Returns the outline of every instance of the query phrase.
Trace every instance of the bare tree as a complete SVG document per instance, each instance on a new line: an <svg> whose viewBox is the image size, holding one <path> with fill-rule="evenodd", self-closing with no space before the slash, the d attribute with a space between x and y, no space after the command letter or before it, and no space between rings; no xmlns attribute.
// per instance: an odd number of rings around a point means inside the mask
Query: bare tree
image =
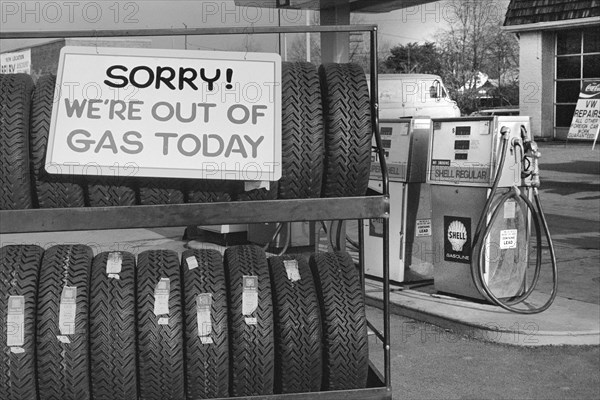
<svg viewBox="0 0 600 400"><path fill-rule="evenodd" d="M511 73L518 69L518 42L512 34L504 32L501 28L508 3L508 0L446 0L443 6L444 16L447 20L449 27L438 30L436 38L446 70L443 77L463 110L471 111L477 107L477 96L476 87L477 78L480 72L486 73L491 78L501 81L510 75L515 79L517 73Z"/></svg>

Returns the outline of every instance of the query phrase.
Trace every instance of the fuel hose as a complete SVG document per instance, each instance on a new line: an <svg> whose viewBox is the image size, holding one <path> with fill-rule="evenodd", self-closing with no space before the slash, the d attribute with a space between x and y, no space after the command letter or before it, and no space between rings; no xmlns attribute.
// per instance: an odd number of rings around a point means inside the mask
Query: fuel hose
<svg viewBox="0 0 600 400"><path fill-rule="evenodd" d="M481 295L492 303L508 311L521 314L533 314L540 313L548 309L555 299L557 292L557 267L554 247L542 207L537 187L533 187L535 206L527 195L516 187L502 195L494 207L491 206L497 193L502 171L504 166L508 148L508 133L503 131L501 155L497 174L475 231L471 256L471 270L474 283ZM530 212L536 236L536 258L533 276L529 285L525 280L523 293L514 297L502 300L493 294L484 277L485 273L485 244L490 234L493 223L506 202L512 199L521 200ZM524 303L536 288L540 276L542 264L542 228L548 246L551 259L551 267L553 279L553 287L548 299L541 307L534 307L528 304L528 308L517 308L516 305ZM491 211L491 217L488 219Z"/></svg>

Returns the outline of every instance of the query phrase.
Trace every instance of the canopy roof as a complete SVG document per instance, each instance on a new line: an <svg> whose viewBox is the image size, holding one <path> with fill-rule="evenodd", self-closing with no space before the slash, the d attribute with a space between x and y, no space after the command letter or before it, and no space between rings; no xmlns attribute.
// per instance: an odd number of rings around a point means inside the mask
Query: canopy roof
<svg viewBox="0 0 600 400"><path fill-rule="evenodd" d="M505 26L509 26L538 23L571 20L594 17L598 18L598 22L600 22L600 1L596 0L511 0L505 20Z"/></svg>
<svg viewBox="0 0 600 400"><path fill-rule="evenodd" d="M417 6L422 4L434 2L436 0L235 0L235 5L241 6L271 8L280 8L303 9L317 10L327 7L333 7L337 5L343 5L349 3L351 12L376 13L381 13L409 7Z"/></svg>

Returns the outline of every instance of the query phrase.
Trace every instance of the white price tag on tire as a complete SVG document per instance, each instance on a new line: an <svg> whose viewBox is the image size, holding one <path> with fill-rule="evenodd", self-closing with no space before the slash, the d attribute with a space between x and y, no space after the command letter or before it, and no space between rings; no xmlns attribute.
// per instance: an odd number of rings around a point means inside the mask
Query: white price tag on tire
<svg viewBox="0 0 600 400"><path fill-rule="evenodd" d="M195 256L191 256L186 259L186 261L188 266L188 270L192 270L198 268L199 266L199 265Z"/></svg>
<svg viewBox="0 0 600 400"><path fill-rule="evenodd" d="M208 293L203 293L198 295L196 299L197 315L197 323L198 335L200 339L203 344L212 344L213 342L212 337L211 339L212 328L211 309L213 300L212 298L212 294Z"/></svg>
<svg viewBox="0 0 600 400"><path fill-rule="evenodd" d="M76 305L77 287L64 286L62 291L59 312L59 328L62 336L75 334Z"/></svg>
<svg viewBox="0 0 600 400"><path fill-rule="evenodd" d="M243 283L242 306L242 314L246 316L250 316L258 307L258 276L243 276Z"/></svg>
<svg viewBox="0 0 600 400"><path fill-rule="evenodd" d="M24 346L24 323L25 301L25 296L9 296L7 307L7 347L18 346Z"/></svg>
<svg viewBox="0 0 600 400"><path fill-rule="evenodd" d="M301 278L298 265L298 261L296 260L284 260L283 262L285 267L288 279L292 282L296 282L301 280Z"/></svg>
<svg viewBox="0 0 600 400"><path fill-rule="evenodd" d="M106 272L109 276L112 275L117 275L121 273L122 267L122 262L123 258L121 252L112 252L108 254L106 268Z"/></svg>
<svg viewBox="0 0 600 400"><path fill-rule="evenodd" d="M169 314L169 305L170 283L170 278L161 278L157 284L155 288L154 298L154 313L156 316Z"/></svg>

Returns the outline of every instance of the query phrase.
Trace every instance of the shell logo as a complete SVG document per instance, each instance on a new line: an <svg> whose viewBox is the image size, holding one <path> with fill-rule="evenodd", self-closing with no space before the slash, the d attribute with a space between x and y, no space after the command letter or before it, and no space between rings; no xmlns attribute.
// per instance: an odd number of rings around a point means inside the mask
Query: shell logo
<svg viewBox="0 0 600 400"><path fill-rule="evenodd" d="M447 233L448 239L452 246L452 250L456 252L462 252L464 245L467 240L467 230L463 223L459 221L455 220L448 225L448 231Z"/></svg>

